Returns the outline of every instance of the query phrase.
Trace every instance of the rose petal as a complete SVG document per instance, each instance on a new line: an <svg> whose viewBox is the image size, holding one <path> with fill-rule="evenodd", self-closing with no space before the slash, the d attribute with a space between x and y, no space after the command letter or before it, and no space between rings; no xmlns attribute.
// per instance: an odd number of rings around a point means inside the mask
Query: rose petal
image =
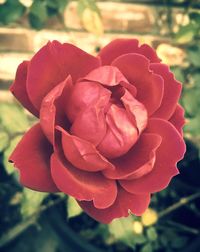
<svg viewBox="0 0 200 252"><path fill-rule="evenodd" d="M183 135L183 127L185 123L184 114L184 109L178 104L173 114L169 120L169 122L171 122L176 128L181 135L182 137Z"/></svg>
<svg viewBox="0 0 200 252"><path fill-rule="evenodd" d="M40 111L40 123L45 135L53 145L54 141L54 138L55 124L62 126L63 125L67 126L69 123L67 119L67 117L63 108L70 94L72 87L72 81L70 76L69 75L66 79L50 91L44 99L43 99Z"/></svg>
<svg viewBox="0 0 200 252"><path fill-rule="evenodd" d="M137 127L139 134L144 130L147 124L148 118L148 117L146 109L143 104L138 101L126 90L125 90L124 94L121 98L121 100L123 103L127 111L134 117Z"/></svg>
<svg viewBox="0 0 200 252"><path fill-rule="evenodd" d="M20 182L25 186L34 190L48 192L55 192L59 191L53 181L51 177L50 168L50 157L53 151L51 146L48 141L43 134L43 133L39 124L34 125L23 137L11 155L9 159L19 169L20 173Z"/></svg>
<svg viewBox="0 0 200 252"><path fill-rule="evenodd" d="M107 178L114 179L122 179L137 178L142 176L145 174L149 173L153 168L155 157L155 153L161 142L161 137L155 134L145 133L143 133L140 137L136 144L134 145L128 153L123 156L119 158L115 159L112 160L112 164L115 166L115 170L107 170L103 171L103 173Z"/></svg>
<svg viewBox="0 0 200 252"><path fill-rule="evenodd" d="M144 55L147 58L152 62L160 62L160 59L158 58L154 49L149 46L145 44L144 44L140 47L139 47L137 39L116 39L111 42L103 48L101 50L99 54L100 57L102 61L102 65L110 65L114 59L115 60L118 57L125 54L132 53L136 53Z"/></svg>
<svg viewBox="0 0 200 252"><path fill-rule="evenodd" d="M86 213L96 220L106 224L112 221L113 219L123 217L127 217L129 214L128 210L131 210L132 213L136 215L142 215L143 213L147 208L150 202L150 195L148 194L140 195L128 193L119 186L118 189L118 194L116 199L113 205L108 208L104 209L99 209L95 207L91 201L78 201L79 204L83 209Z"/></svg>
<svg viewBox="0 0 200 252"><path fill-rule="evenodd" d="M138 179L129 181L121 180L120 183L124 189L132 193L139 193L143 194L146 193L159 191L167 187L172 177L178 174L178 169L177 171L176 165L179 160L183 158L185 151L185 144L182 137L180 135L172 124L168 122L161 119L150 119L147 128L144 132L154 133L160 135L162 138L162 142L156 153L156 159L154 167L152 171L146 175Z"/></svg>
<svg viewBox="0 0 200 252"><path fill-rule="evenodd" d="M95 207L100 208L106 208L113 204L116 198L117 194L117 189L116 182L113 180L106 179L102 174L98 172L94 173L79 170L72 166L69 162L65 161L61 161L54 153L51 159L51 168L52 176L58 188L63 192L74 197L78 200L93 200Z"/></svg>
<svg viewBox="0 0 200 252"><path fill-rule="evenodd" d="M137 140L138 138L138 132L136 126L132 120L129 117L125 109L119 107L114 104L112 104L109 109L106 115L107 131L105 136L97 148L105 157L111 158L115 158L124 154L130 149Z"/></svg>
<svg viewBox="0 0 200 252"><path fill-rule="evenodd" d="M113 60L112 65L117 66L124 75L130 83L133 83L137 90L137 94L136 99L143 103L147 110L149 116L153 114L160 106L162 101L163 95L164 86L162 77L153 73L149 69L149 60L142 55L134 54L128 54L118 57L114 62Z"/></svg>
<svg viewBox="0 0 200 252"><path fill-rule="evenodd" d="M95 146L99 144L102 140L106 133L106 129L105 112L105 108L109 101L111 95L107 96L109 95L101 97L100 98L95 104L93 104L80 112L77 116L70 130L70 133L88 141L95 145Z"/></svg>
<svg viewBox="0 0 200 252"><path fill-rule="evenodd" d="M71 122L73 123L73 122L79 113L91 105L96 103L99 101L105 102L110 99L111 93L108 89L107 89L102 86L98 83L85 81L80 81L82 82L77 82L74 87L71 95L67 103L65 110L68 117Z"/></svg>
<svg viewBox="0 0 200 252"><path fill-rule="evenodd" d="M30 100L27 93L26 87L27 73L29 62L27 61L23 61L18 67L15 78L15 80L10 88L10 90L20 103L29 111L34 115L35 115L37 118L39 113L37 110L33 105Z"/></svg>
<svg viewBox="0 0 200 252"><path fill-rule="evenodd" d="M180 82L176 81L173 74L170 70L168 66L163 64L150 64L150 68L154 73L159 75L163 78L164 82L164 92L162 101L161 105L157 111L153 114L153 117L158 118L169 119L172 115L175 110L178 101L180 97L182 86Z"/></svg>
<svg viewBox="0 0 200 252"><path fill-rule="evenodd" d="M43 99L40 111L40 123L43 131L46 136L53 145L54 143L54 137L55 125L65 126L69 125L69 123L67 119L67 117L63 108L65 106L66 100L69 96L72 88L72 81L70 76L69 75L66 79L50 91L44 99Z"/></svg>
<svg viewBox="0 0 200 252"><path fill-rule="evenodd" d="M68 134L65 130L60 127L56 127L57 129L61 134L61 139L63 151L65 156L67 160L73 164L76 167L82 170L93 172L94 172L106 169L114 169L113 165L107 160L98 152L93 144L89 142L75 136ZM60 143L57 144L60 145Z"/></svg>
<svg viewBox="0 0 200 252"><path fill-rule="evenodd" d="M98 58L93 57L80 49L68 43L62 44L57 41L52 41L54 42L50 42L42 48L35 54L30 62L27 80L27 91L30 99L36 108L39 109L43 98L50 90L66 78L70 74L74 83L78 78L83 77L89 72L96 67L100 66L100 62Z"/></svg>
<svg viewBox="0 0 200 252"><path fill-rule="evenodd" d="M101 83L103 85L110 87L116 86L120 84L122 86L129 90L132 95L135 96L137 92L136 88L131 84L127 81L127 80L119 70L119 69L113 66L102 66L93 70L87 75L83 78L84 80Z"/></svg>

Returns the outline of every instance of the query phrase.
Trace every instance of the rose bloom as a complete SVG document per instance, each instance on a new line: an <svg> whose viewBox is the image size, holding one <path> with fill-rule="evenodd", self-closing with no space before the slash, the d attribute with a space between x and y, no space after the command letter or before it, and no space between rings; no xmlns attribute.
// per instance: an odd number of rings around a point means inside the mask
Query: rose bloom
<svg viewBox="0 0 200 252"><path fill-rule="evenodd" d="M34 190L45 192L61 192L74 197L85 212L98 221L108 223L115 218L128 216L129 211L136 215L141 215L149 205L151 194L166 188L172 177L179 173L176 164L183 157L185 150L185 145L183 140L182 127L184 123L184 111L178 103L181 92L181 85L174 77L167 66L161 63L154 50L146 44L139 46L137 39L118 39L111 42L100 51L97 57L90 55L73 45L66 43L62 44L57 41L50 42L38 51L30 61L25 61L19 65L14 82L10 90L23 106L39 119L37 124L28 130L11 155L10 160L20 170L20 180L21 184Z"/></svg>

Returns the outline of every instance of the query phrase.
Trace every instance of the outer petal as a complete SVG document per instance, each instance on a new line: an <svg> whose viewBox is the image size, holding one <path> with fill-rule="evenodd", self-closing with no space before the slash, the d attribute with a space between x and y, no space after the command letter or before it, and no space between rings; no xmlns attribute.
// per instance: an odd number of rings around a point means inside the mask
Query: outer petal
<svg viewBox="0 0 200 252"><path fill-rule="evenodd" d="M74 197L78 200L84 200L88 201L93 200L95 207L100 208L106 208L113 204L116 198L117 194L117 186L114 180L110 180L105 178L101 173L93 173L79 170L72 166L69 162L62 160L62 163L60 160L54 153L51 159L51 168L52 176L58 188L65 193L70 195Z"/></svg>
<svg viewBox="0 0 200 252"><path fill-rule="evenodd" d="M11 155L9 159L19 169L20 173L20 182L25 186L38 191L55 192L59 191L53 181L51 177L50 168L50 157L53 151L51 146L48 141L43 134L39 124L34 125L24 136L15 149Z"/></svg>
<svg viewBox="0 0 200 252"><path fill-rule="evenodd" d="M173 114L169 120L169 122L170 122L174 125L181 135L182 137L183 135L183 129L182 129L185 123L184 114L184 109L178 104Z"/></svg>
<svg viewBox="0 0 200 252"><path fill-rule="evenodd" d="M103 171L103 174L107 177L113 179L126 179L130 177L130 176L133 178L137 178L142 176L150 172L153 168L155 161L155 155L156 150L160 145L161 141L161 137L155 134L145 133L143 133L137 142L128 153L121 157L116 159L113 159L112 162L116 169L112 170L107 170Z"/></svg>
<svg viewBox="0 0 200 252"><path fill-rule="evenodd" d="M57 41L52 41L54 42L50 42L42 48L35 54L30 62L27 81L27 91L30 99L36 108L39 109L43 98L50 90L63 80L70 74L74 83L78 78L79 78L84 76L93 69L100 66L100 62L98 58L93 57L80 49L70 44L61 44Z"/></svg>
<svg viewBox="0 0 200 252"><path fill-rule="evenodd" d="M65 106L72 89L72 81L70 76L69 75L66 79L50 91L44 99L43 99L40 111L40 120L41 126L46 136L53 145L54 141L55 122L57 126L58 125L67 127L69 124L64 108Z"/></svg>
<svg viewBox="0 0 200 252"><path fill-rule="evenodd" d="M172 73L167 65L156 63L158 64L150 64L150 69L156 74L161 75L164 80L164 93L161 105L159 108L152 116L156 118L161 118L166 119L168 120L172 115L176 108L178 101L180 97L182 87L181 83L176 80L175 79L173 73Z"/></svg>
<svg viewBox="0 0 200 252"><path fill-rule="evenodd" d="M15 80L10 88L10 90L13 94L24 107L34 115L38 117L39 112L37 110L33 105L30 100L28 96L26 88L27 74L29 62L28 61L24 61L19 65L16 73Z"/></svg>
<svg viewBox="0 0 200 252"><path fill-rule="evenodd" d="M114 59L115 60L118 57L124 54L132 53L136 53L144 55L147 58L152 62L160 62L160 60L157 56L156 53L153 48L152 48L146 44L144 44L140 47L139 47L137 39L116 39L107 45L103 48L101 50L99 54L99 57L100 55L102 61L102 65L110 65Z"/></svg>
<svg viewBox="0 0 200 252"><path fill-rule="evenodd" d="M151 115L159 108L162 101L164 87L163 80L160 76L153 73L149 70L149 60L143 56L138 54L127 54L117 58L116 60L111 63L115 66L122 72L129 82L134 84L137 89L137 94L136 99L144 104L148 112L149 116Z"/></svg>
<svg viewBox="0 0 200 252"><path fill-rule="evenodd" d="M136 215L142 215L148 206L150 202L150 196L149 194L139 195L129 193L124 190L120 187L118 187L118 194L116 199L113 205L108 208L104 209L99 209L95 207L91 201L87 202L88 201L80 201L78 202L85 212L93 218L103 223L108 223L112 221L113 219L123 217L127 217L129 214L128 210L131 210L132 213Z"/></svg>
<svg viewBox="0 0 200 252"><path fill-rule="evenodd" d="M94 172L106 169L114 169L113 165L107 160L98 152L93 144L89 142L75 136L68 134L65 130L60 127L57 127L57 129L61 134L61 139L63 151L66 158L69 161L76 167L82 170L93 172ZM58 145L60 144L59 142Z"/></svg>
<svg viewBox="0 0 200 252"><path fill-rule="evenodd" d="M162 142L156 153L156 161L153 170L148 174L138 179L127 181L123 180L119 181L123 188L132 193L146 193L159 191L165 188L169 183L172 177L178 174L178 171L176 167L176 163L183 158L185 151L185 144L183 139L177 131L174 126L172 126L169 122L159 119L150 119L146 132L158 134L162 137Z"/></svg>

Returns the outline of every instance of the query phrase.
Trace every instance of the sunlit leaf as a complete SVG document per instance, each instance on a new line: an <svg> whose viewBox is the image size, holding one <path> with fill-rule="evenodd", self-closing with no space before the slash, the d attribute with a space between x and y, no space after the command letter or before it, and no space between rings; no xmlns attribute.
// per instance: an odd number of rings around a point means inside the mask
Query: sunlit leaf
<svg viewBox="0 0 200 252"><path fill-rule="evenodd" d="M7 173L9 174L13 174L11 173L16 172L16 170L13 165L13 164L8 162L8 159L12 152L15 148L16 146L19 142L22 137L22 135L20 135L13 138L13 139L10 143L9 147L4 151L3 156L3 163Z"/></svg>
<svg viewBox="0 0 200 252"><path fill-rule="evenodd" d="M175 36L175 41L180 44L185 44L191 42L196 34L198 30L197 26L195 24L191 23L187 24L189 25L181 26L181 27L177 34Z"/></svg>
<svg viewBox="0 0 200 252"><path fill-rule="evenodd" d="M24 112L20 107L13 103L1 103L0 106L0 123L3 128L5 128L5 130L12 134L18 132L24 132L28 129L29 125L29 123L27 117Z"/></svg>
<svg viewBox="0 0 200 252"><path fill-rule="evenodd" d="M145 242L146 241L145 237L141 234L136 234L133 229L133 220L132 216L130 216L126 218L122 218L114 220L108 225L109 231L114 237L116 240L116 241L118 240L124 243L129 246L129 247L134 248L136 244L141 244Z"/></svg>
<svg viewBox="0 0 200 252"><path fill-rule="evenodd" d="M38 212L42 202L43 201L46 196L47 198L48 193L38 192L31 190L27 188L24 188L23 190L21 206L21 213L23 218L27 218L28 217L34 213Z"/></svg>
<svg viewBox="0 0 200 252"><path fill-rule="evenodd" d="M103 27L102 20L100 14L100 12L94 0L79 0L78 5L78 13L81 19L83 25L86 30L98 36L102 35L104 30Z"/></svg>
<svg viewBox="0 0 200 252"><path fill-rule="evenodd" d="M83 210L82 209L78 204L76 200L72 197L68 197L67 204L67 212L68 218L74 217L79 215L81 214Z"/></svg>
<svg viewBox="0 0 200 252"><path fill-rule="evenodd" d="M2 131L0 127L0 152L4 151L7 147L9 144L9 137L7 133Z"/></svg>
<svg viewBox="0 0 200 252"><path fill-rule="evenodd" d="M29 17L29 21L32 27L36 29L41 29L44 25L48 17L47 8L46 2L45 1L37 0L38 1L34 1L30 8Z"/></svg>

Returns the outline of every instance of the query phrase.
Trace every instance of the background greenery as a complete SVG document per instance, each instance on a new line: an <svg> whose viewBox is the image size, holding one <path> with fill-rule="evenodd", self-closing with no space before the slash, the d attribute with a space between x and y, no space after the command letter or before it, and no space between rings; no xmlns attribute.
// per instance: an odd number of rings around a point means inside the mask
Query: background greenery
<svg viewBox="0 0 200 252"><path fill-rule="evenodd" d="M61 206L62 210L55 208L64 217L62 225L67 225L83 238L104 251L137 251L142 252L165 251L182 251L199 235L200 223L199 181L200 151L200 45L199 41L200 29L200 18L199 1L176 1L164 0L162 1L140 1L146 4L153 4L157 3L165 7L167 17L168 35L170 36L172 45L177 46L184 50L187 55L182 65L172 67L175 76L183 85L183 91L180 104L185 108L186 124L184 131L184 136L187 142L187 153L185 158L179 165L182 174L171 183L169 187L161 192L153 195L150 207L141 218L131 215L127 218L115 220L109 225L99 224L84 214L74 199L62 194L51 195L53 194L35 192L21 187L18 183L17 173L13 166L7 162L8 157L25 132L36 120L24 111L18 103L5 102L0 104L0 154L2 174L0 178L0 249L20 235L30 226L34 226L40 229L37 225L42 225L40 219L50 208ZM8 26L21 21L24 17L28 18L30 26L35 29L42 29L52 16L57 16L62 24L64 8L68 5L68 0L36 0L28 7L17 0L8 0L0 6L0 24ZM85 29L98 35L103 33L101 14L94 0L78 0L78 13ZM173 28L172 11L173 6L181 6L188 17L188 23L174 32ZM53 251L53 245L51 249L40 248L40 252ZM25 238L24 243L29 239Z"/></svg>

